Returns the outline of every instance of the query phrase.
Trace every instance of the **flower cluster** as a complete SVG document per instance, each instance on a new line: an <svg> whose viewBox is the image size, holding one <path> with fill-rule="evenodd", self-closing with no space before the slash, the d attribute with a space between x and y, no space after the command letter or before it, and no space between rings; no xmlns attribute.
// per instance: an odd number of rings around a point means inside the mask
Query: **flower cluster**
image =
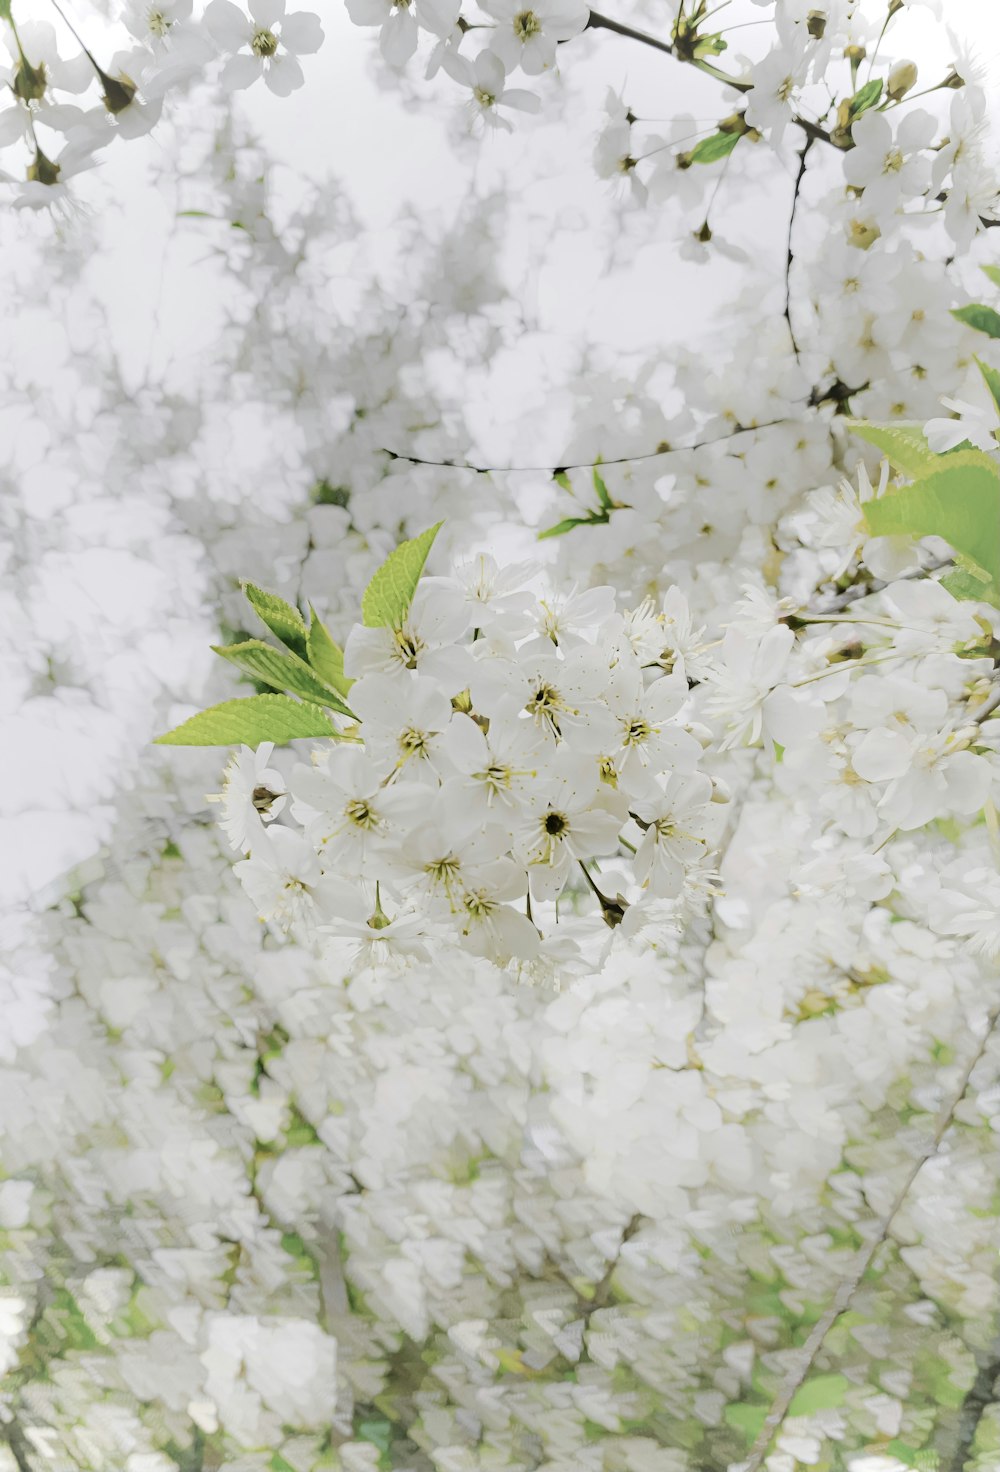
<svg viewBox="0 0 1000 1472"><path fill-rule="evenodd" d="M404 615L384 627L355 626L343 651L354 724L284 780L268 764L272 748L244 749L226 772L222 821L233 845L249 855L236 868L262 919L290 928L351 935L372 959L425 954L430 939L445 939L500 962L534 961L554 937L559 902L568 890L590 887L609 926L640 924L644 906L670 900L680 912L712 892L711 854L724 826L725 794L701 768L703 730L692 725L688 680L660 613L651 604L620 614L611 587L543 596L525 589L531 568L503 567L483 555L457 568L454 578L424 579ZM599 869L612 863L615 893L605 895Z"/></svg>

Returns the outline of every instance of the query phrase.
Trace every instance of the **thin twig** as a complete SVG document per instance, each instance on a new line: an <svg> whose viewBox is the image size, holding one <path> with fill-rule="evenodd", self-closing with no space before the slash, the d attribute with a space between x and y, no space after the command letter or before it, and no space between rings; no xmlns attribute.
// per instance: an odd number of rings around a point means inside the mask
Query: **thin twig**
<svg viewBox="0 0 1000 1472"><path fill-rule="evenodd" d="M589 462L566 463L554 465L484 466L461 460L435 460L399 452L383 447L383 451L390 459L403 461L410 464L466 471L481 474L545 473L554 476L570 470L599 468L614 465L621 465L673 455L693 452L747 434L795 421L786 416L754 425L739 425L731 432L687 445L679 446L662 445L653 451ZM813 401L800 401L807 407L817 407Z"/></svg>
<svg viewBox="0 0 1000 1472"><path fill-rule="evenodd" d="M784 313L795 358L799 359L799 347L792 324L791 311L791 268L794 260L793 245L793 233L797 206L807 167L807 158L815 139L808 134L799 155L799 163L794 185L788 228L787 251L785 274L785 300Z"/></svg>
<svg viewBox="0 0 1000 1472"><path fill-rule="evenodd" d="M939 1119L933 1134L913 1161L888 1213L882 1220L874 1237L858 1254L851 1274L840 1283L829 1305L814 1327L801 1351L797 1367L786 1379L778 1391L746 1462L740 1464L740 1472L758 1472L773 1441L788 1413L792 1400L805 1381L833 1325L848 1307L870 1266L879 1247L886 1241L894 1221L924 1163L936 1155L944 1137L954 1120L955 1112L966 1093L974 1070L982 1058L1000 1016L999 1004L988 1015L986 1027L975 1051L960 1076L959 1085Z"/></svg>

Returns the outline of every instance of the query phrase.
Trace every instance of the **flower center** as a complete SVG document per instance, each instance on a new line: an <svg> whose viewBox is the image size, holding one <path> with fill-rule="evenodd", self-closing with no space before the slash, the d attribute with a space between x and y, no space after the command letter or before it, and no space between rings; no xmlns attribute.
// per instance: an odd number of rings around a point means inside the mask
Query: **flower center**
<svg viewBox="0 0 1000 1472"><path fill-rule="evenodd" d="M543 826L546 833L551 836L559 836L565 833L568 827L568 823L564 815L554 811L550 811L544 819Z"/></svg>
<svg viewBox="0 0 1000 1472"><path fill-rule="evenodd" d="M480 86L474 89L474 97L476 101L482 108L487 109L494 107L496 103L496 96Z"/></svg>
<svg viewBox="0 0 1000 1472"><path fill-rule="evenodd" d="M429 744L429 737L426 733L411 727L403 731L399 738L399 743L404 759L415 756L421 758L426 758Z"/></svg>
<svg viewBox="0 0 1000 1472"><path fill-rule="evenodd" d="M349 800L344 809L344 813L350 824L365 831L373 830L378 824L378 816L375 810L371 808L367 800L358 798Z"/></svg>
<svg viewBox="0 0 1000 1472"><path fill-rule="evenodd" d="M154 7L149 10L147 17L148 28L152 34L160 38L164 37L172 24L161 11Z"/></svg>
<svg viewBox="0 0 1000 1472"><path fill-rule="evenodd" d="M899 172L902 168L904 163L903 155L899 149L893 149L886 156L883 167L883 172L887 174Z"/></svg>
<svg viewBox="0 0 1000 1472"><path fill-rule="evenodd" d="M535 13L529 9L515 15L513 25L516 36L524 43L533 36L540 33L542 29L541 22Z"/></svg>
<svg viewBox="0 0 1000 1472"><path fill-rule="evenodd" d="M251 48L255 56L261 59L271 58L276 53L278 46L278 39L270 29L260 28L252 35Z"/></svg>
<svg viewBox="0 0 1000 1472"><path fill-rule="evenodd" d="M260 815L269 812L272 805L278 795L265 786L259 785L253 789L251 801L254 808Z"/></svg>
<svg viewBox="0 0 1000 1472"><path fill-rule="evenodd" d="M644 744L649 738L652 733L651 728L647 722L639 717L635 717L628 722L624 729L623 746L636 746Z"/></svg>
<svg viewBox="0 0 1000 1472"><path fill-rule="evenodd" d="M560 733L558 718L560 712L574 713L562 699L558 691L551 685L541 681L535 688L525 708L528 713L537 721L546 723L554 735L558 737Z"/></svg>
<svg viewBox="0 0 1000 1472"><path fill-rule="evenodd" d="M449 853L424 865L424 871L428 876L432 884L442 886L449 895L453 887L460 878L461 862L453 853Z"/></svg>
<svg viewBox="0 0 1000 1472"><path fill-rule="evenodd" d="M393 630L393 638L396 650L397 656L404 667L411 670L417 668L417 661L423 644L411 631L404 627Z"/></svg>

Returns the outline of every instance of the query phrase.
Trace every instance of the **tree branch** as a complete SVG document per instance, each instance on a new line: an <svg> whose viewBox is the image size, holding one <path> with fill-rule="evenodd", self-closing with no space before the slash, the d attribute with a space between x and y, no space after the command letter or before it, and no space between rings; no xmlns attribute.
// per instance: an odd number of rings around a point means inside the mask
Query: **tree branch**
<svg viewBox="0 0 1000 1472"><path fill-rule="evenodd" d="M672 43L660 39L591 10L585 29L604 29L634 40L673 56L680 60Z"/></svg>
<svg viewBox="0 0 1000 1472"><path fill-rule="evenodd" d="M792 422L787 416L753 425L740 425L726 434L681 446L663 445L652 451L590 462L566 463L555 465L485 466L459 460L435 460L394 451L383 446L382 452L392 459L416 465L453 469L482 474L545 473L554 476L570 470L599 468L614 465L622 465L672 455L692 452L724 442L735 437ZM807 408L816 407L829 399L811 397L800 402Z"/></svg>
<svg viewBox="0 0 1000 1472"><path fill-rule="evenodd" d="M790 274L794 258L793 249L793 234L796 212L802 184L806 173L808 156L815 139L808 134L799 155L799 164L795 179L788 227L787 250L785 273L785 301L784 312L795 357L799 359L799 349L791 319L791 289Z"/></svg>
<svg viewBox="0 0 1000 1472"><path fill-rule="evenodd" d="M986 1410L995 1403L1000 1395L1000 1334L998 1334L987 1353L987 1357L979 1363L975 1379L959 1410L958 1425L958 1437L953 1454L943 1466L943 1472L964 1472L965 1466L974 1443L979 1425Z"/></svg>
<svg viewBox="0 0 1000 1472"><path fill-rule="evenodd" d="M873 1239L859 1251L852 1273L840 1283L829 1305L814 1327L801 1351L798 1364L779 1389L746 1462L740 1464L740 1472L758 1472L771 1445L786 1417L793 1398L805 1381L834 1323L848 1307L870 1266L879 1247L886 1241L894 1221L924 1163L936 1155L944 1137L954 1120L955 1112L967 1090L974 1070L982 1058L1000 1017L1000 1004L989 1013L986 1026L976 1049L960 1076L958 1087L940 1117L933 1134L912 1163L887 1215L883 1218Z"/></svg>
<svg viewBox="0 0 1000 1472"><path fill-rule="evenodd" d="M669 55L679 62L692 65L726 85L742 93L752 91L753 83L730 75L706 60L678 47L676 43L667 41L592 10L585 29L604 29ZM804 130L810 141L821 141L832 144L831 134L820 125L796 114L792 120Z"/></svg>

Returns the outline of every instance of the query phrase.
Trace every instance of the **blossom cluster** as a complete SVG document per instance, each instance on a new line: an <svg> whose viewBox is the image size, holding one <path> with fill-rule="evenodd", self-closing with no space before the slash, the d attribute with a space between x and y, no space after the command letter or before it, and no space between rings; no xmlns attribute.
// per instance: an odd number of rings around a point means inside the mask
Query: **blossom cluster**
<svg viewBox="0 0 1000 1472"><path fill-rule="evenodd" d="M424 579L403 619L385 627L354 627L343 651L351 709L359 723L284 781L268 764L271 746L243 750L226 774L222 821L234 847L250 854L236 869L263 920L353 935L378 958L425 953L435 931L490 959L533 961L553 927L566 886L590 885L609 925L636 924L643 903L605 892L589 868L627 858L630 876L616 874L615 883L654 901L676 901L680 910L711 891L710 855L723 826L725 797L701 768L702 744L690 721L688 680L661 613L650 604L623 616L609 587L542 596L525 590L526 567L502 568L483 554L446 578ZM295 827L275 822L286 807Z"/></svg>

